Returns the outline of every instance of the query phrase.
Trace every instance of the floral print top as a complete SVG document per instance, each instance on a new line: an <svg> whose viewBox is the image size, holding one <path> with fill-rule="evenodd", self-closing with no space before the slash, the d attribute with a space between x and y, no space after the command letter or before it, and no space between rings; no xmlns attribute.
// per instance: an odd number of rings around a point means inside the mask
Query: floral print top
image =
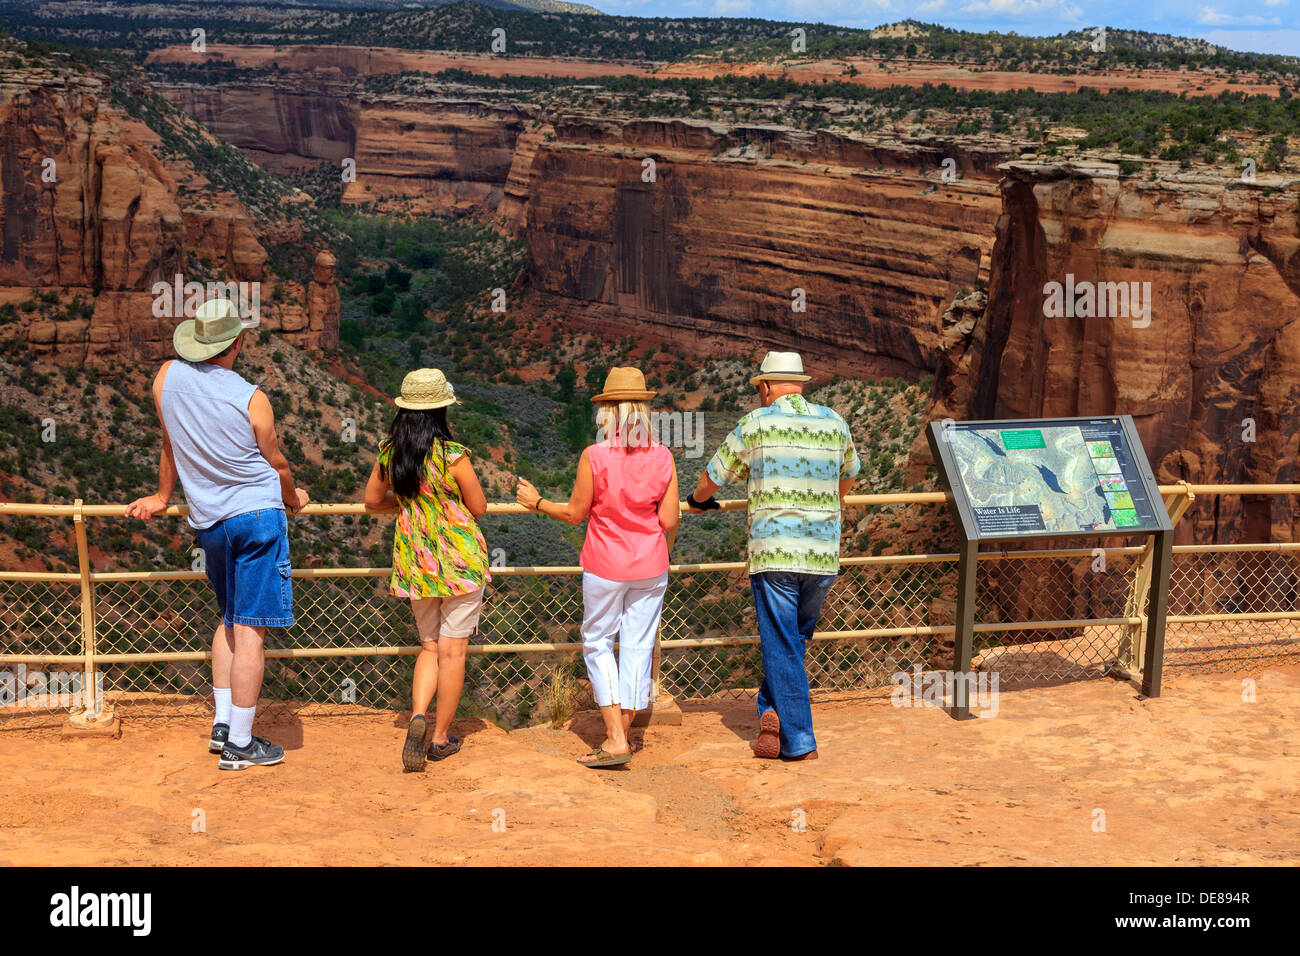
<svg viewBox="0 0 1300 956"><path fill-rule="evenodd" d="M444 597L466 594L483 588L490 579L489 562L485 539L474 518L463 504L458 484L450 472L451 466L469 450L453 440L434 444L426 458L418 495L412 499L398 498L399 511L395 524L391 594L407 598ZM392 443L385 439L379 446L378 461L383 473L391 480Z"/></svg>

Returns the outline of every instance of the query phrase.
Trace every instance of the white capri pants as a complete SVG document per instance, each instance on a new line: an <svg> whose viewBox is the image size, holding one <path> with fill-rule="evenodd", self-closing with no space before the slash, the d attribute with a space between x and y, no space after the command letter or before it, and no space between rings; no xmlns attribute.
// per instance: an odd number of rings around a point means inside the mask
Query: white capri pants
<svg viewBox="0 0 1300 956"><path fill-rule="evenodd" d="M596 702L599 706L617 705L626 710L642 710L649 706L650 698L652 657L667 585L667 572L651 578L631 581L611 581L585 571L583 577L584 614L582 628L584 657ZM617 661L614 652L615 637L620 645Z"/></svg>

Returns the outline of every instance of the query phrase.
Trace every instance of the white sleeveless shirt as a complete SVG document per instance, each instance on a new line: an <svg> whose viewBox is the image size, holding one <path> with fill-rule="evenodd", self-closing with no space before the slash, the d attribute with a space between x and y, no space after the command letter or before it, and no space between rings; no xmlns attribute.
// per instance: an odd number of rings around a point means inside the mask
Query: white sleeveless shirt
<svg viewBox="0 0 1300 956"><path fill-rule="evenodd" d="M233 516L257 510L283 510L279 476L262 455L256 441L248 411L249 402L257 387L232 371L213 364L174 360L168 368L161 393L160 412L169 436L178 473L190 510L188 524L200 531Z"/></svg>

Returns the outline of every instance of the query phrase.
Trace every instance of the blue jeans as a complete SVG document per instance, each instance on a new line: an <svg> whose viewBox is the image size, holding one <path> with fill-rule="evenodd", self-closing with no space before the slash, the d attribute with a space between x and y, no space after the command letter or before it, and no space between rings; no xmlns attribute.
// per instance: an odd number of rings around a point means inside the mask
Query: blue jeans
<svg viewBox="0 0 1300 956"><path fill-rule="evenodd" d="M291 571L287 534L287 519L284 510L266 509L232 516L196 533L196 541L204 556L206 574L213 588L225 625L289 627L294 624Z"/></svg>
<svg viewBox="0 0 1300 956"><path fill-rule="evenodd" d="M750 575L750 580L756 608L761 645L764 679L758 693L757 703L759 715L768 710L775 710L780 722L781 754L792 758L818 749L813 732L809 685L804 660L807 646L814 632L823 604L836 575L770 571Z"/></svg>

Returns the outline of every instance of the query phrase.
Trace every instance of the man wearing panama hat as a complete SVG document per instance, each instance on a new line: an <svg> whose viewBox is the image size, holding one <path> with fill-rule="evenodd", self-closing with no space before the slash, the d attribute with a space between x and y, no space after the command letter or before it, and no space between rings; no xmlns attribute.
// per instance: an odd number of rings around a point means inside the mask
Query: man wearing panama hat
<svg viewBox="0 0 1300 956"><path fill-rule="evenodd" d="M740 482L747 483L749 516L749 569L760 633L764 678L758 694L759 736L753 746L756 757L814 760L818 755L813 731L809 687L804 657L826 597L838 573L841 520L840 503L861 468L849 427L842 417L830 408L807 402L801 394L808 380L798 353L771 351L765 356L759 373L749 380L757 389L761 407L745 415L716 451L687 503L696 512L718 507L712 496L719 487Z"/></svg>
<svg viewBox="0 0 1300 956"><path fill-rule="evenodd" d="M248 327L229 300L217 297L201 304L194 319L182 322L174 332L174 347L180 361L167 360L154 378L152 393L163 429L157 493L128 504L126 515L148 521L167 509L178 478L184 488L191 525L222 615L213 637L212 658L215 718L208 750L220 754L219 768L236 770L282 762L284 749L251 733L264 673L263 649L266 626L287 627L293 624L292 590L285 510L297 510L308 502L307 493L294 485L287 460L279 448L271 404L264 393L232 370Z"/></svg>

